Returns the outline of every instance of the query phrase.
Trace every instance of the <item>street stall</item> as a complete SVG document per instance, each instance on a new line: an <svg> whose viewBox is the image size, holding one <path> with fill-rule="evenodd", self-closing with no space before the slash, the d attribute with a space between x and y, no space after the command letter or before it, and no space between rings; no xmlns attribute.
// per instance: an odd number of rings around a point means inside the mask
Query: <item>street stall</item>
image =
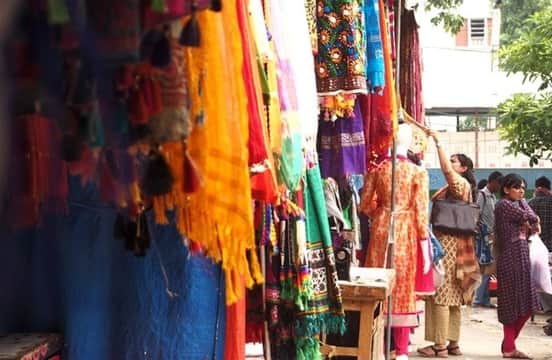
<svg viewBox="0 0 552 360"><path fill-rule="evenodd" d="M13 8L13 23L5 43L8 92L2 126L9 136L0 172L6 179L1 185L0 268L0 334L56 338L56 351L40 353L43 359L245 359L245 342L263 342L265 359L318 359L325 350L324 338L344 335L348 327L345 312L360 304L361 319L359 341L369 336L371 347L357 346L359 360L383 353L383 315L391 305L385 300L402 274L386 276L385 289L371 297L381 284L350 279L351 268L367 265L369 223L358 207L365 174L397 155L392 151L401 111L410 114L414 122L423 122L419 50L412 10L388 1L167 0L28 0ZM393 269L393 249L388 259L376 267Z"/></svg>

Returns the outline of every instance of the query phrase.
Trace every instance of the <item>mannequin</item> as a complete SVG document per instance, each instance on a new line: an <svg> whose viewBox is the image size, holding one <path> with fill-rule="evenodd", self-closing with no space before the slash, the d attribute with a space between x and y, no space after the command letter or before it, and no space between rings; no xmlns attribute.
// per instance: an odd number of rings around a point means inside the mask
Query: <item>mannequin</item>
<svg viewBox="0 0 552 360"><path fill-rule="evenodd" d="M407 124L399 124L396 140L397 161L396 166L396 177L394 237L395 241L394 264L396 271L396 278L392 296L392 310L391 323L395 342L397 359L403 360L408 359L408 348L410 328L418 326L417 313L415 302L416 292L417 273L431 274L430 267L431 263L428 245L428 176L426 170L409 161L407 157L408 149L412 141L412 128ZM365 267L387 267L385 263L389 231L391 199L391 180L392 160L389 158L366 174L360 205L360 209L371 218L370 239ZM422 269L416 270L419 263L423 264ZM424 249L419 253L419 249Z"/></svg>

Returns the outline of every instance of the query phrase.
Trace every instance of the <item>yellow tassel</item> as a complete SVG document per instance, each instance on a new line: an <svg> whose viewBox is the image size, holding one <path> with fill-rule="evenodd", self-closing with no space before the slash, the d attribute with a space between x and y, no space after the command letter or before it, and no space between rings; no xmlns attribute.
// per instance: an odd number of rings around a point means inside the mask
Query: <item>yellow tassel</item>
<svg viewBox="0 0 552 360"><path fill-rule="evenodd" d="M154 208L155 219L156 223L161 225L165 225L169 224L169 222L166 216L163 198L162 196L157 196L153 198Z"/></svg>
<svg viewBox="0 0 552 360"><path fill-rule="evenodd" d="M165 201L166 209L170 211L174 210L175 206L174 196L173 193L169 193L164 195Z"/></svg>
<svg viewBox="0 0 552 360"><path fill-rule="evenodd" d="M225 270L226 286L226 297L227 305L230 305L236 302L237 302L238 298L235 292L234 285L232 277L232 271L230 270Z"/></svg>

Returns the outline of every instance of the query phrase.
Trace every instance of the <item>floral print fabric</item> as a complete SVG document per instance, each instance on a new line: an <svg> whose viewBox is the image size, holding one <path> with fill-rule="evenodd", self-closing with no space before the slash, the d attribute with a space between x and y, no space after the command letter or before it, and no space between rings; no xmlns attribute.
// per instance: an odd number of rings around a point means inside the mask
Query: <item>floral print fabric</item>
<svg viewBox="0 0 552 360"><path fill-rule="evenodd" d="M366 92L366 49L364 33L364 0L318 0L316 11L318 38L318 53L316 59L316 67L318 92L322 94L333 94L341 91L350 92Z"/></svg>

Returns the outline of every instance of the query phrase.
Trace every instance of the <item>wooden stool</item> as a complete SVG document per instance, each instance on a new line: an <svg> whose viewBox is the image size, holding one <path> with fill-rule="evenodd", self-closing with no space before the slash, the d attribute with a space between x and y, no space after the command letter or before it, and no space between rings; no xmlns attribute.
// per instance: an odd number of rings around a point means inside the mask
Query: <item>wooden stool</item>
<svg viewBox="0 0 552 360"><path fill-rule="evenodd" d="M62 337L58 334L24 333L14 333L16 334L0 335L0 360L34 360L61 359L60 355L63 345Z"/></svg>
<svg viewBox="0 0 552 360"><path fill-rule="evenodd" d="M384 321L383 304L394 286L395 271L390 269L368 268L357 268L352 270L351 281L338 281L342 294L344 311L360 312L359 328L357 345L353 347L341 346L332 343L332 338L329 337L323 340L328 340L323 348L323 354L330 358L334 356L344 356L355 357L359 360L382 360L384 349L383 343L384 335Z"/></svg>

